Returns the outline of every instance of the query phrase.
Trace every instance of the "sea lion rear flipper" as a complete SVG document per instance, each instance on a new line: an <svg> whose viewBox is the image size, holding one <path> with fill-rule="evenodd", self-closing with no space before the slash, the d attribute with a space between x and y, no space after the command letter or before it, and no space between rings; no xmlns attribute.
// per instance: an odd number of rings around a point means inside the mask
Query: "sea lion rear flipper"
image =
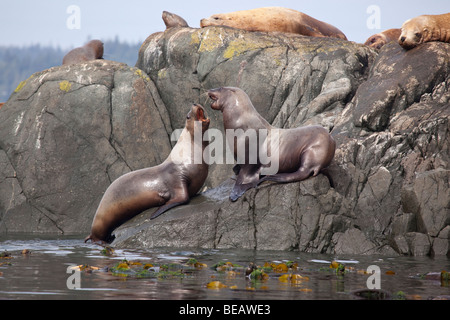
<svg viewBox="0 0 450 320"><path fill-rule="evenodd" d="M90 239L92 242L92 238L91 237L93 236L90 235L88 236L84 239L84 243L87 243Z"/></svg>
<svg viewBox="0 0 450 320"><path fill-rule="evenodd" d="M152 220L156 218L165 212L172 208L186 203L189 202L189 197L187 193L186 194L185 196L180 196L176 198L170 200L165 204L158 209L158 210L153 213L150 219Z"/></svg>
<svg viewBox="0 0 450 320"><path fill-rule="evenodd" d="M233 203L234 202L244 194L247 190L255 187L255 185L253 183L249 184L238 184L236 183L230 195L230 199Z"/></svg>
<svg viewBox="0 0 450 320"><path fill-rule="evenodd" d="M259 181L260 165L243 165L241 166L237 165L236 167L240 168L235 185L230 195L230 200L234 202L240 197L249 189L257 187L258 181Z"/></svg>

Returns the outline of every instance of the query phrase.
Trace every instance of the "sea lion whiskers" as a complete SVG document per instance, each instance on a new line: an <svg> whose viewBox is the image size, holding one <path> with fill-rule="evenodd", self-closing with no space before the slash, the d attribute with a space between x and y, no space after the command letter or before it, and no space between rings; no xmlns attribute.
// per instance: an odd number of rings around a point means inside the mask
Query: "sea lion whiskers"
<svg viewBox="0 0 450 320"><path fill-rule="evenodd" d="M209 96L208 91L203 92L205 93L200 94L199 100L204 99L203 104L201 105L206 105L209 101L210 97Z"/></svg>

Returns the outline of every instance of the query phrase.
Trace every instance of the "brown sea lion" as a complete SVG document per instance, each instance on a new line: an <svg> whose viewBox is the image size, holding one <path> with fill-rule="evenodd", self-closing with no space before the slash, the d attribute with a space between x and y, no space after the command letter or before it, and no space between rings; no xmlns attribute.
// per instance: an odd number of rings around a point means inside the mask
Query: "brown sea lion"
<svg viewBox="0 0 450 320"><path fill-rule="evenodd" d="M280 32L302 34L300 35L319 37L333 37L347 40L346 36L337 28L327 23L318 20L301 12L287 8L277 7L266 7L221 14L216 14L201 20L200 24L202 28L210 26L228 26L249 31L272 32Z"/></svg>
<svg viewBox="0 0 450 320"><path fill-rule="evenodd" d="M167 29L169 28L176 27L189 27L188 23L181 17L175 14L171 13L167 11L163 11L162 16L162 18L165 24Z"/></svg>
<svg viewBox="0 0 450 320"><path fill-rule="evenodd" d="M165 161L157 166L130 172L120 177L111 184L106 191L100 203L94 218L90 234L84 241L91 240L98 243L110 243L115 238L111 234L113 230L128 220L142 212L153 207L160 207L151 217L152 220L173 207L187 203L199 191L208 175L208 166L201 156L200 161L194 161L194 153L204 149L208 143L201 141L204 139L194 139L194 133L202 135L208 129L210 121L207 117L202 106L194 104L187 116L186 125L182 132L178 141Z"/></svg>
<svg viewBox="0 0 450 320"><path fill-rule="evenodd" d="M223 117L224 129L241 130L249 134L251 130L256 130L258 138L257 147L253 146L253 150L249 149L252 145L247 138L251 135L244 135L233 137L234 141L228 138L228 143L238 163L233 169L237 176L235 185L230 195L231 201L236 201L247 190L255 187L263 181L273 181L281 183L291 182L304 180L311 176L315 176L328 166L334 157L336 143L326 129L320 126L309 126L290 129L278 129L269 124L256 110L247 94L239 88L223 87L207 91L212 101L211 109L222 111ZM272 158L270 163L264 163L261 157L261 150L276 158ZM264 175L262 171L273 165L274 161L278 163L273 174ZM239 146L245 146L245 154L239 158ZM263 136L267 131L266 138ZM267 143L262 142L265 138Z"/></svg>
<svg viewBox="0 0 450 320"><path fill-rule="evenodd" d="M391 42L397 42L399 38L401 33L401 29L397 28L392 28L394 29L389 29L373 35L367 39L365 43L364 44L378 50L382 48L386 43Z"/></svg>
<svg viewBox="0 0 450 320"><path fill-rule="evenodd" d="M99 40L91 40L83 46L75 48L70 51L64 56L63 61L63 65L74 64L93 60L98 59L103 59L104 47L103 42Z"/></svg>
<svg viewBox="0 0 450 320"><path fill-rule="evenodd" d="M450 43L450 12L445 14L435 15L422 15L408 20L403 23L401 30L401 34L397 42L405 49L411 49L422 43L433 41L437 41Z"/></svg>

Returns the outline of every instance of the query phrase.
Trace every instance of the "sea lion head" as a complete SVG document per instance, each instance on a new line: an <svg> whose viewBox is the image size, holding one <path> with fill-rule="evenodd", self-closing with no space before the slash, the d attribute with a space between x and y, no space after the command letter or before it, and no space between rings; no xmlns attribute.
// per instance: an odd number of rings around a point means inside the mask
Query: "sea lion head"
<svg viewBox="0 0 450 320"><path fill-rule="evenodd" d="M186 127L193 136L194 132L194 126L196 121L201 122L202 126L202 133L204 133L209 127L210 123L210 119L206 117L206 113L203 107L199 104L192 104L191 109L187 115L186 120Z"/></svg>
<svg viewBox="0 0 450 320"><path fill-rule="evenodd" d="M231 108L235 106L239 107L245 104L251 104L250 100L247 94L242 90L238 88L230 87L219 87L221 88L212 89L208 91L208 95L212 101L211 108L215 110L219 110L223 112L227 108Z"/></svg>
<svg viewBox="0 0 450 320"><path fill-rule="evenodd" d="M366 40L365 45L366 45L373 48L378 50L386 44L386 37L382 34L378 33L380 34L377 34L373 35Z"/></svg>
<svg viewBox="0 0 450 320"><path fill-rule="evenodd" d="M255 19L250 15L246 14L245 11L238 11L236 12L219 14L215 14L207 18L201 19L200 24L201 28L212 26L222 26L236 28L241 30L244 25L246 30L254 31L258 30L259 27L257 19Z"/></svg>
<svg viewBox="0 0 450 320"><path fill-rule="evenodd" d="M166 28L179 27L189 27L188 23L182 18L179 16L175 14L171 13L167 11L163 11L162 16L162 18L166 26Z"/></svg>
<svg viewBox="0 0 450 320"><path fill-rule="evenodd" d="M210 18L205 18L200 21L200 25L202 29L203 28L210 26L221 26L225 25L228 26L230 25L226 23L230 23L232 19L224 14L216 14L209 17Z"/></svg>
<svg viewBox="0 0 450 320"><path fill-rule="evenodd" d="M399 44L406 49L411 49L424 42L424 40L428 35L429 32L426 26L426 17L420 16L415 18L405 21L402 26L401 30L401 34L398 40Z"/></svg>
<svg viewBox="0 0 450 320"><path fill-rule="evenodd" d="M104 49L104 45L102 41L98 40L91 40L84 46L92 48L95 53L95 59L103 59Z"/></svg>

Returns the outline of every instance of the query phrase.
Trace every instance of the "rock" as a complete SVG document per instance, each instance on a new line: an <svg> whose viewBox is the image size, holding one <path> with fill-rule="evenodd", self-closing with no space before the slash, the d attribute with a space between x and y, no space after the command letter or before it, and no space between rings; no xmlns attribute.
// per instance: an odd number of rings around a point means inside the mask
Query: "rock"
<svg viewBox="0 0 450 320"><path fill-rule="evenodd" d="M147 211L117 229L115 233L117 239L112 245L122 247L144 246L149 247L166 246L173 247L182 246L208 248L239 248L265 250L298 250L310 252L331 252L330 241L334 231L343 231L351 222L340 210L341 197L330 186L327 178L321 174L316 178L296 183L280 185L264 184L259 188L248 191L240 201L231 203L228 198L234 183L233 179L226 181L220 187L212 189L193 199L188 206L175 208L169 214L161 216L161 219L149 220L154 209Z"/></svg>
<svg viewBox="0 0 450 320"><path fill-rule="evenodd" d="M388 126L391 116L407 108L415 102L419 101L423 95L431 92L448 77L449 62L448 44L433 42L425 45L415 50L406 51L395 43L389 43L382 48L371 70L368 80L359 87L355 96L355 104L353 116L355 126L365 128L372 131L382 131Z"/></svg>
<svg viewBox="0 0 450 320"><path fill-rule="evenodd" d="M242 88L249 96L260 114L277 127L290 128L304 123L309 124L321 123L332 129L334 120L367 75L369 62L375 58L375 52L365 46L342 40L327 38L308 37L279 33L275 34L250 32L224 27L209 27L201 29L183 28L175 28L151 35L142 45L136 66L146 72L156 85L163 101L168 109L173 129L184 126L184 115L180 113L176 107L194 101L208 105L209 99L206 92L210 89L222 86L233 86ZM230 176L232 165L212 165L206 185L210 188L218 185ZM222 113L210 110L211 128L218 128L223 132ZM172 90L175 83L178 90Z"/></svg>
<svg viewBox="0 0 450 320"><path fill-rule="evenodd" d="M102 194L113 180L124 173L147 166L158 164L168 156L171 146L166 128L168 119L162 106L155 98L156 89L148 78L141 70L119 63L103 60L52 68L33 75L19 86L1 110L0 125L0 162L2 166L0 185L1 190L0 203L0 231L7 232L76 233L88 231Z"/></svg>
<svg viewBox="0 0 450 320"><path fill-rule="evenodd" d="M333 236L332 241L335 247L334 252L336 254L347 254L351 255L358 254L375 254L377 251L377 245L373 243L367 239L363 232L355 228L351 228L342 233L337 232Z"/></svg>
<svg viewBox="0 0 450 320"><path fill-rule="evenodd" d="M450 256L450 225L448 225L440 232L438 236L434 239L432 247L434 256L435 255L445 255Z"/></svg>
<svg viewBox="0 0 450 320"><path fill-rule="evenodd" d="M337 39L315 38L292 35L249 32L229 28L209 27L204 29L174 28L151 35L142 45L135 68L107 61L51 69L35 75L22 84L0 110L0 231L69 232L76 230L87 234L100 197L114 177L131 170L154 165L164 159L170 151L170 134L184 124L183 106L198 102L208 107L207 89L223 86L238 86L248 93L259 113L275 126L286 128L316 123L328 128L337 142L336 156L328 171L334 183L332 188L324 175L289 184L263 184L232 204L227 198L233 184L231 164L213 164L206 185L208 190L191 200L190 204L174 208L157 219L149 221L153 209L140 214L117 229L114 247L160 247L243 248L263 250L295 250L328 254L449 255L449 233L450 88L449 43L427 43L407 52L394 43L386 44L379 53L365 46ZM222 114L208 109L212 127L223 131Z"/></svg>

